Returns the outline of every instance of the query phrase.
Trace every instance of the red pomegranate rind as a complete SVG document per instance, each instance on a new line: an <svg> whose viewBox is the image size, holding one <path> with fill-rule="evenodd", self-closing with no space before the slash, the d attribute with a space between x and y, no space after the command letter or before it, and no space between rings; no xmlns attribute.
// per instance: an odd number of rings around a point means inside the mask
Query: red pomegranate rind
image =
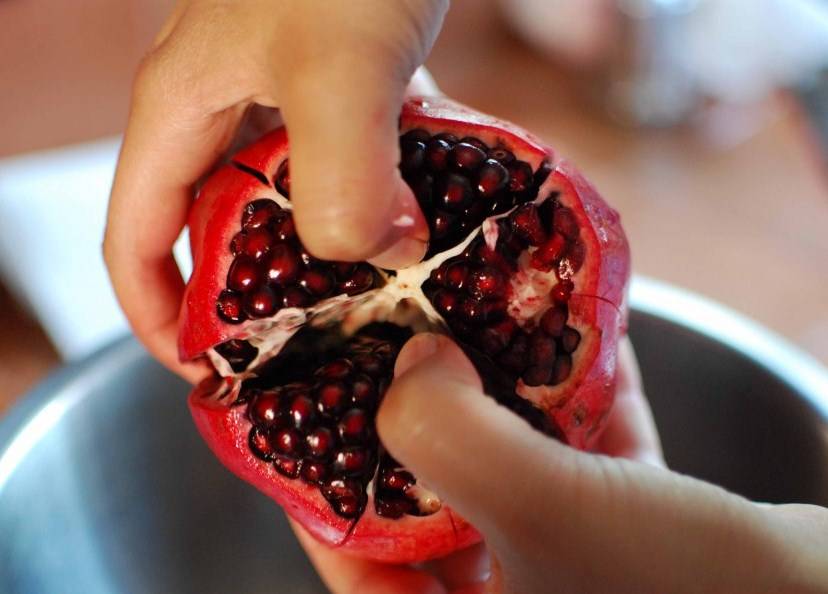
<svg viewBox="0 0 828 594"><path fill-rule="evenodd" d="M586 257L572 275L559 265L558 274L574 283L565 323L579 332L581 342L561 356L565 365L571 352L572 370L548 385L536 385L538 375L526 375L531 387L518 380L516 392L537 406L554 422L554 432L576 448L590 448L598 436L613 400L617 343L626 326L626 287L629 275L629 250L616 212L604 203L592 186L568 162L556 162L552 151L546 145L520 129L447 100L419 98L404 104L399 132L415 139L423 127L430 134L449 133L496 149L514 153L533 184L541 183L541 164L551 172L541 186L536 202L548 201L554 208L552 224L574 218L578 234L560 232L568 238L562 245ZM370 498L358 521L338 515L316 486L280 475L273 465L255 457L247 439L252 426L244 406L228 406L229 398L216 397L216 379L195 389L188 402L197 426L214 453L230 470L281 504L287 512L320 541L366 558L406 564L443 556L481 539L475 529L445 506L432 515L379 516L382 493ZM286 131L279 128L234 156L233 165L222 168L206 182L192 210L189 222L194 266L181 311L179 348L182 359L191 359L230 339L251 337L263 325L253 326L253 321L236 324L222 322L216 312L217 296L224 290L233 258L230 242L239 231L243 211L250 202L266 197L283 205L287 203L274 186L274 176L286 163L288 148ZM545 308L556 280L554 272L528 271L544 290L525 295ZM538 317L514 315L531 333L544 309L530 308ZM519 205L535 196L521 189ZM549 220L540 234L552 232ZM517 303L513 313L519 314L524 305ZM432 242L436 252L448 248ZM535 211L550 213L549 206Z"/></svg>
<svg viewBox="0 0 828 594"><path fill-rule="evenodd" d="M580 237L587 247L587 258L582 267L572 278L575 283L575 290L569 302L570 324L580 329L583 338L573 358L573 372L565 382L556 386L524 389L520 393L550 412L572 447L589 450L599 435L614 397L617 344L626 327L626 292L630 271L629 245L621 228L619 214L607 205L594 188L570 163L564 161L557 164L545 187L560 192L558 201L573 212L580 228Z"/></svg>
<svg viewBox="0 0 828 594"><path fill-rule="evenodd" d="M202 354L208 349L231 338L243 334L244 325L233 325L223 322L216 314L215 298L224 287L228 269L234 257L227 248L236 233L245 205L252 200L260 198L275 198L276 191L266 187L254 177L230 165L221 168L209 178L202 188L195 204L191 210L189 221L191 251L193 258L193 272L186 289L179 318L179 355L182 360L189 360Z"/></svg>
<svg viewBox="0 0 828 594"><path fill-rule="evenodd" d="M266 495L280 504L288 514L319 540L348 553L380 561L406 563L441 557L480 541L480 535L467 521L455 517L446 506L426 519L409 515L394 521L377 516L370 504L358 521L345 519L334 513L329 503L322 497L317 488L304 482L283 477L272 466L255 458L248 447L247 438L251 425L240 406L230 408L210 397L215 393L215 380L211 377L194 390L189 399L189 408L198 430L218 459L232 472L244 481L256 485Z"/></svg>

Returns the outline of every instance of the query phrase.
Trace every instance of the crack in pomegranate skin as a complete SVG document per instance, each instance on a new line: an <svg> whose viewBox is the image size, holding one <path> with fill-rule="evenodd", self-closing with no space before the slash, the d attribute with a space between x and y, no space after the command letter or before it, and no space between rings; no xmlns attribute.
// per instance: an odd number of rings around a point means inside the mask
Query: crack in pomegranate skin
<svg viewBox="0 0 828 594"><path fill-rule="evenodd" d="M440 556L478 541L480 536L383 449L374 427L375 413L390 381L396 353L410 333L427 330L448 333L460 344L480 373L486 393L540 431L579 448L589 448L601 430L614 394L616 344L626 324L625 290L629 274L628 248L616 214L574 168L525 131L446 100L416 99L405 103L400 122L400 172L414 193L429 224L431 239L424 261L397 271L378 270L365 263L326 262L313 258L297 237L290 204L290 166L285 129L276 130L233 157L232 166L218 170L203 187L189 220L195 267L182 305L181 358L207 354L225 379L196 389L189 400L194 419L211 448L231 470L271 496L319 540L366 557L395 562L414 562Z"/></svg>

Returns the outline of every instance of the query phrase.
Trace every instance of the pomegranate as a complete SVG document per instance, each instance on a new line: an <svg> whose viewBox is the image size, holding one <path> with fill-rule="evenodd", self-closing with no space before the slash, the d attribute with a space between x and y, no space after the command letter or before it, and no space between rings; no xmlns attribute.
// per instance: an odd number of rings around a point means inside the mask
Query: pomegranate
<svg viewBox="0 0 828 594"><path fill-rule="evenodd" d="M207 354L217 373L193 390L189 403L196 425L215 454L229 469L281 504L288 514L324 543L364 557L393 562L415 562L442 556L478 541L481 536L385 450L374 429L375 414L392 377L396 354L413 332L434 331L452 335L477 366L488 394L539 430L579 448L589 448L598 436L613 400L617 342L625 327L629 253L618 216L572 166L523 130L444 99L419 98L405 103L400 120L400 171L415 194L430 226L430 245L423 260L403 270L380 270L366 263L321 261L306 250L296 232L291 211L288 141L285 129L277 129L242 151L206 181L192 209L189 224L194 266L180 314L180 355L184 361Z"/></svg>

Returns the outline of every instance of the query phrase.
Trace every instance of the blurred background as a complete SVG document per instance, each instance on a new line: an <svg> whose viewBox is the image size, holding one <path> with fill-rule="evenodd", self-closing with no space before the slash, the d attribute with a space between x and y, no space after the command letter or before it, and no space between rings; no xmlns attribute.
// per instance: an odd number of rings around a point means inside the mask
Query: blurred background
<svg viewBox="0 0 828 594"><path fill-rule="evenodd" d="M747 314L828 363L828 3L824 0L456 0L427 64L447 95L533 130L578 164L622 215L632 247L634 270L702 294ZM107 196L127 112L133 71L173 3L169 0L74 0L70 2L7 0L0 2L0 412L62 361L82 357L127 330L106 278L100 251Z"/></svg>

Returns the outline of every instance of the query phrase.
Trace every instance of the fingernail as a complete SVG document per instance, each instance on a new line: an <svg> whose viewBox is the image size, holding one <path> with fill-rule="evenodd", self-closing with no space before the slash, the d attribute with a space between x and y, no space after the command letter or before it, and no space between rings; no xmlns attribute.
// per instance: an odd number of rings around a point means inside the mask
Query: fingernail
<svg viewBox="0 0 828 594"><path fill-rule="evenodd" d="M399 354L395 364L395 376L399 376L421 361L433 355L440 349L441 343L441 338L437 335L429 333L422 333L416 335L407 342Z"/></svg>
<svg viewBox="0 0 828 594"><path fill-rule="evenodd" d="M413 264L422 260L427 250L427 243L411 237L403 237L395 243L378 255L370 259L369 262L381 268L392 269L399 269Z"/></svg>

